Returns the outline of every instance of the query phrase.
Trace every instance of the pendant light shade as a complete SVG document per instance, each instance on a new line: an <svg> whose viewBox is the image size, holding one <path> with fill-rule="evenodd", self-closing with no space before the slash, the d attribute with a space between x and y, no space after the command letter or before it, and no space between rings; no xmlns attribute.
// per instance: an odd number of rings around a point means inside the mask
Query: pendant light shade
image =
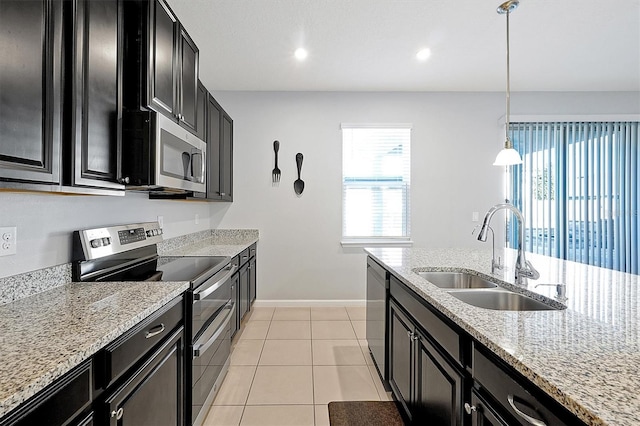
<svg viewBox="0 0 640 426"><path fill-rule="evenodd" d="M508 0L497 8L497 13L506 15L506 31L507 35L506 52L506 105L505 128L505 142L504 147L497 155L493 165L500 166L505 166L521 164L522 160L519 153L514 148L509 136L510 102L510 77L509 54L509 14L519 6L519 0Z"/></svg>

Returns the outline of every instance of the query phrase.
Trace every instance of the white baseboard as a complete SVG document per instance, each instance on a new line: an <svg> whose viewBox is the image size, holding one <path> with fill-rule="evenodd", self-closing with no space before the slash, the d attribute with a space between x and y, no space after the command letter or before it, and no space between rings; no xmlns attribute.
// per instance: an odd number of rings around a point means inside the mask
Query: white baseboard
<svg viewBox="0 0 640 426"><path fill-rule="evenodd" d="M259 307L366 307L366 300L262 300L256 299L252 306Z"/></svg>

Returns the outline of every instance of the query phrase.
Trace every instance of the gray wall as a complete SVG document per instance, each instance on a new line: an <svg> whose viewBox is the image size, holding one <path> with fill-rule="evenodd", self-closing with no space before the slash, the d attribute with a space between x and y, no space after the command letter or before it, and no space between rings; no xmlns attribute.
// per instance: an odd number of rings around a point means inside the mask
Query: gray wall
<svg viewBox="0 0 640 426"><path fill-rule="evenodd" d="M504 96L499 93L422 93L220 92L215 95L233 118L235 127L234 176L234 204L148 200L144 194L130 193L123 197L79 196L0 192L0 226L18 226L18 254L0 258L0 277L69 262L71 257L71 231L83 228L136 221L156 220L158 215L164 216L165 237L172 237L209 228L256 228L260 229L258 298L270 300L364 300L364 256L360 250L343 250L340 245L341 223L341 123L413 122L411 218L412 236L416 246L433 247L462 246L476 247L480 244L471 237L473 211L483 212L502 198L502 172L491 164L502 142L499 119L504 113ZM639 93L513 93L513 114L573 114L640 113ZM282 181L279 187L272 187L270 177L273 161L272 141L281 140ZM304 154L303 178L306 183L304 195L298 199L293 191L296 151ZM196 213L200 224L195 224Z"/></svg>
<svg viewBox="0 0 640 426"><path fill-rule="evenodd" d="M215 96L235 120L234 202L220 223L222 228L255 227L260 229L258 298L265 300L360 300L365 298L365 257L362 250L341 248L341 123L412 123L411 234L416 247L485 247L472 236L472 212L478 211L481 218L489 207L503 198L503 170L491 165L504 140L499 120L504 114L504 95L500 93L341 93L311 92L217 92ZM636 93L516 93L512 95L513 114L579 114L640 113L640 96ZM303 179L307 185L300 199L293 192L296 152L304 153ZM281 184L275 188L271 183L273 160L272 141L280 140Z"/></svg>

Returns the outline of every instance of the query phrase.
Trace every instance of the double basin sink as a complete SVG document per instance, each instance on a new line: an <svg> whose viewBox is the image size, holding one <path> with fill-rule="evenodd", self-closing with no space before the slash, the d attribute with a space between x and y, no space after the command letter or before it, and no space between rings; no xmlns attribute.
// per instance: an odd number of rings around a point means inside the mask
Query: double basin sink
<svg viewBox="0 0 640 426"><path fill-rule="evenodd" d="M478 276L471 274L462 272L416 271L417 274L438 287L445 289L452 296L468 304L486 309L516 311L558 310L562 308L552 306L522 294L514 292L498 286L497 284Z"/></svg>

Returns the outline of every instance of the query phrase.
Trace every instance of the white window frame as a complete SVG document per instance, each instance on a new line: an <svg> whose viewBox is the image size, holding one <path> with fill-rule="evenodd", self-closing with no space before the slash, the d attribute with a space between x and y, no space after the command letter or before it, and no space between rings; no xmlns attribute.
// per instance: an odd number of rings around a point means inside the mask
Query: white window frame
<svg viewBox="0 0 640 426"><path fill-rule="evenodd" d="M341 177L341 202L342 206L341 221L341 246L347 248L352 247L356 248L361 247L410 247L414 244L410 236L410 225L411 221L410 200L411 193L410 178L409 180L406 204L406 223L407 235L395 237L376 237L372 236L366 237L347 237L342 235L344 228L344 180L344 173ZM408 129L412 133L413 124L409 123L341 123L341 130L347 129ZM341 131L341 153L344 148L344 133ZM342 160L342 174L344 172L343 158ZM411 136L409 142L409 150L411 143ZM411 160L409 160L409 167L411 167Z"/></svg>

